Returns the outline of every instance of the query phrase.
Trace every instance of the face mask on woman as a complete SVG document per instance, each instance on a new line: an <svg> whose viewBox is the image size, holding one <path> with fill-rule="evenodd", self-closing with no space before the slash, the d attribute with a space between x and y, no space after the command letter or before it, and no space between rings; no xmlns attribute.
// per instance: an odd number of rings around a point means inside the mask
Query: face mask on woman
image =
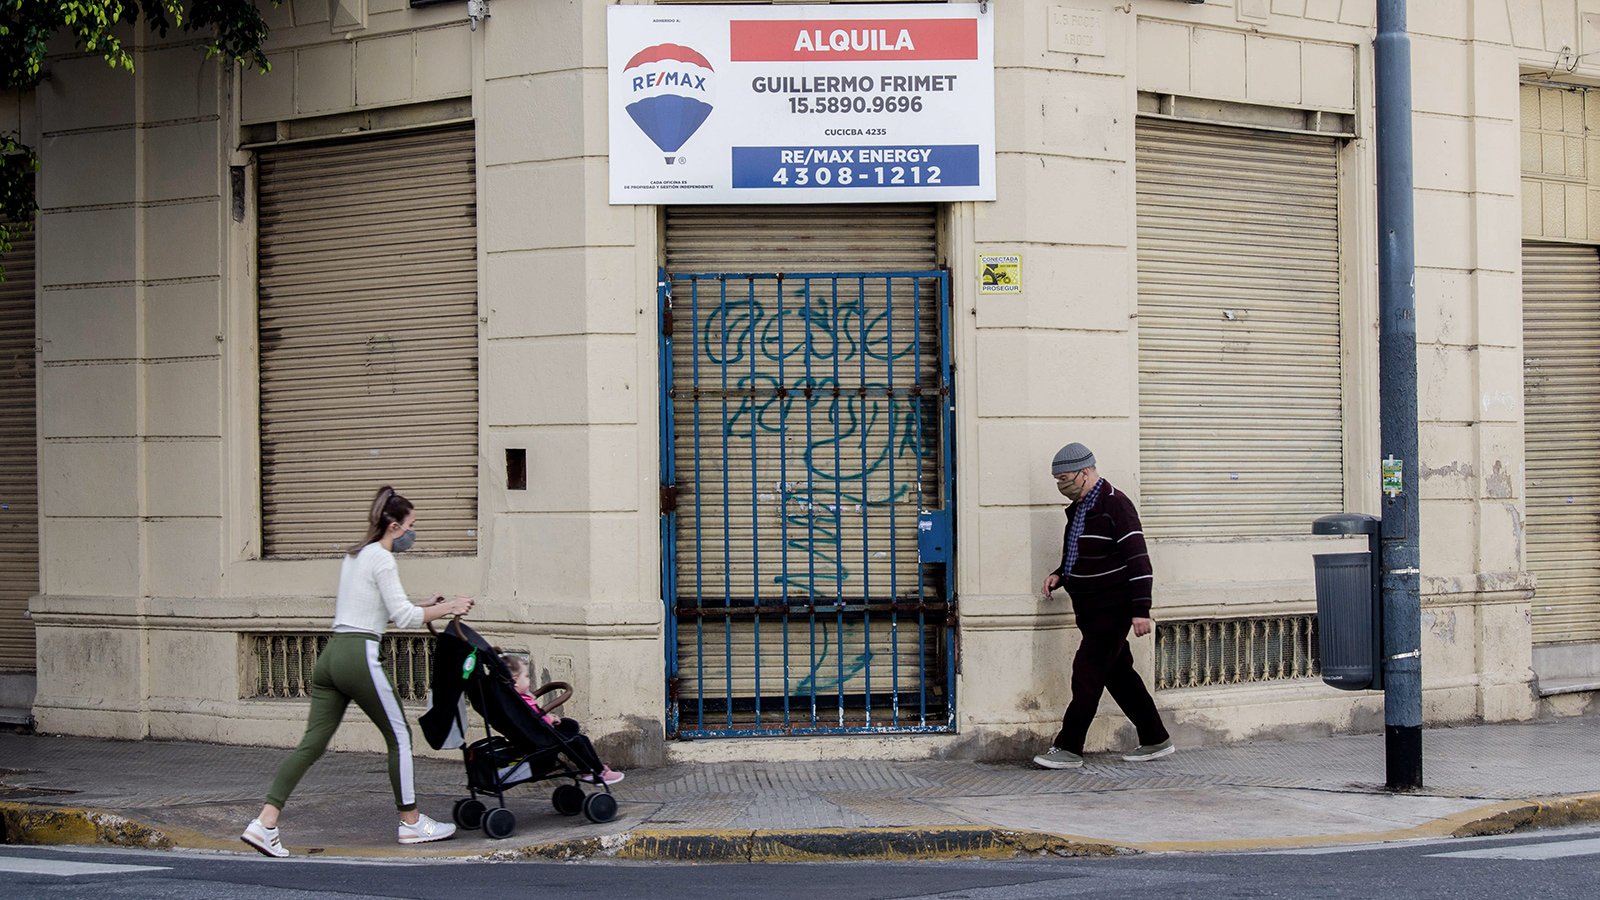
<svg viewBox="0 0 1600 900"><path fill-rule="evenodd" d="M411 548L415 542L416 538L416 533L414 529L409 529L394 539L392 543L392 550L395 552L402 552Z"/></svg>

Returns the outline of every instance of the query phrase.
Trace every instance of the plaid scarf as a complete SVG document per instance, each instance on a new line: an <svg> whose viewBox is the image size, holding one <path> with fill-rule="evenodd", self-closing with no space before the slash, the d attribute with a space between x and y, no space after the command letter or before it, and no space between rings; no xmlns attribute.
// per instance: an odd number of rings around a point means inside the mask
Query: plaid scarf
<svg viewBox="0 0 1600 900"><path fill-rule="evenodd" d="M1105 482L1102 477L1074 506L1071 515L1071 520L1068 531L1066 560L1063 567L1061 576L1064 582L1070 576L1079 553L1079 542L1085 528L1087 513L1097 502Z"/></svg>

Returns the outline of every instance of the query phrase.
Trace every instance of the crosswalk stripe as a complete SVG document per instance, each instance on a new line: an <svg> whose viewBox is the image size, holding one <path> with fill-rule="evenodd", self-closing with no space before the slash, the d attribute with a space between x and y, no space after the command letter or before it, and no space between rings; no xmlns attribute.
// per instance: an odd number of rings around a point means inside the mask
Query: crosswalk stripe
<svg viewBox="0 0 1600 900"><path fill-rule="evenodd" d="M68 860L51 860L22 857L0 856L0 872L65 877L81 875L99 875L145 871L168 871L171 867L91 863Z"/></svg>
<svg viewBox="0 0 1600 900"><path fill-rule="evenodd" d="M1503 846L1473 850L1449 852L1429 855L1435 858L1461 858L1527 860L1543 860L1566 857L1600 854L1600 838L1591 839Z"/></svg>

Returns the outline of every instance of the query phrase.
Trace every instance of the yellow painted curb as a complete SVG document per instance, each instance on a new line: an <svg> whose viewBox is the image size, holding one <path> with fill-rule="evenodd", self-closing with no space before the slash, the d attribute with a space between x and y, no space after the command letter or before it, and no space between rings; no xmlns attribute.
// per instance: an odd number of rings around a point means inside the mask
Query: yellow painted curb
<svg viewBox="0 0 1600 900"><path fill-rule="evenodd" d="M1504 834L1522 830L1549 828L1589 822L1600 821L1600 793L1560 797L1534 799L1500 804L1498 809L1471 822L1464 823L1450 834L1454 837L1465 837Z"/></svg>
<svg viewBox="0 0 1600 900"><path fill-rule="evenodd" d="M38 845L99 844L150 849L170 849L175 845L172 839L162 831L114 814L82 808L38 806L11 802L0 802L0 843Z"/></svg>

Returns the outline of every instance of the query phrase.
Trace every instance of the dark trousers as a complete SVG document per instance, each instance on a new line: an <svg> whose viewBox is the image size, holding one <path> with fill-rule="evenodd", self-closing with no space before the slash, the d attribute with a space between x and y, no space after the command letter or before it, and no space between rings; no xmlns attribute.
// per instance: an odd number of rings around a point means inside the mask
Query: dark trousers
<svg viewBox="0 0 1600 900"><path fill-rule="evenodd" d="M570 718L562 717L554 729L568 741L579 763L584 767L598 770L604 766L597 754L590 739L581 733L579 723Z"/></svg>
<svg viewBox="0 0 1600 900"><path fill-rule="evenodd" d="M1151 696L1133 665L1131 650L1127 638L1132 623L1130 614L1094 614L1087 617L1080 612L1077 619L1082 641L1073 661L1071 684L1072 696L1063 718L1063 725L1052 746L1080 754L1103 692L1108 690L1122 711L1135 724L1140 745L1159 744L1169 737Z"/></svg>

